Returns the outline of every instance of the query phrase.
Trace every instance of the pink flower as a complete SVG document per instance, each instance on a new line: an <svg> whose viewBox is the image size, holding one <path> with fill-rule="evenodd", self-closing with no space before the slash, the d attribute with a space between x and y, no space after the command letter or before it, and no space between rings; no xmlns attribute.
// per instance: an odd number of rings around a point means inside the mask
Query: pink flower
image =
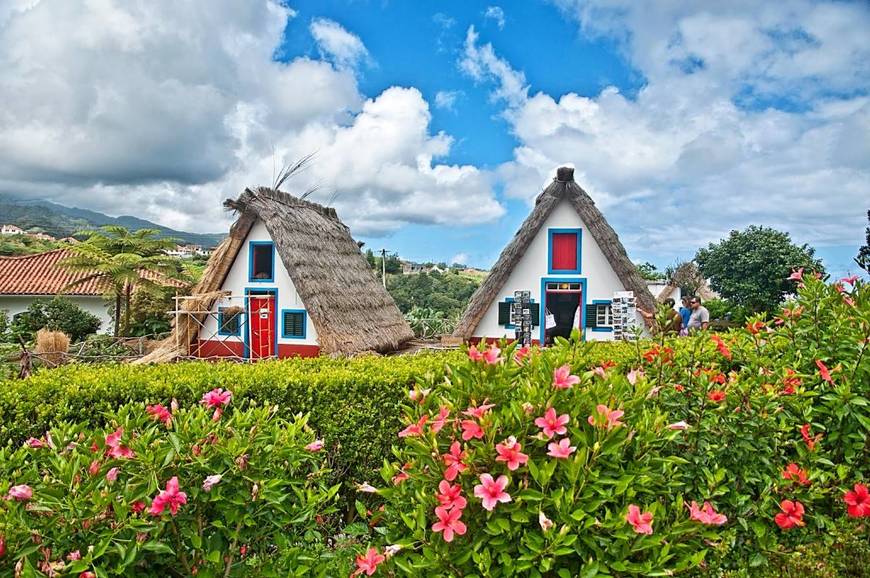
<svg viewBox="0 0 870 578"><path fill-rule="evenodd" d="M484 437L484 431L476 421L470 420L462 420L461 425L463 431L462 438L465 441L475 438L480 439Z"/></svg>
<svg viewBox="0 0 870 578"><path fill-rule="evenodd" d="M495 461L505 462L510 471L516 470L520 465L525 464L528 460L528 455L521 453L521 444L519 444L514 436L511 436L503 442L495 445L495 448L498 454Z"/></svg>
<svg viewBox="0 0 870 578"><path fill-rule="evenodd" d="M145 502L141 501L142 500L137 500L131 504L131 511L136 514L140 513L145 510L146 506Z"/></svg>
<svg viewBox="0 0 870 578"><path fill-rule="evenodd" d="M520 364L530 355L531 348L527 345L525 345L515 350L514 355L514 359L515 363Z"/></svg>
<svg viewBox="0 0 870 578"><path fill-rule="evenodd" d="M33 489L29 486L25 484L21 485L16 485L11 487L8 492L7 500L27 501L33 498Z"/></svg>
<svg viewBox="0 0 870 578"><path fill-rule="evenodd" d="M124 432L123 428L119 428L112 433L105 437L105 442L107 447L106 452L108 456L119 459L130 458L134 457L134 453L130 448L125 446L120 443L121 438Z"/></svg>
<svg viewBox="0 0 870 578"><path fill-rule="evenodd" d="M557 389L568 389L580 382L580 378L576 375L572 375L570 365L566 364L554 370L553 377L553 386Z"/></svg>
<svg viewBox="0 0 870 578"><path fill-rule="evenodd" d="M858 275L850 275L852 276L841 278L839 281L842 283L846 283L850 285L855 285L858 279Z"/></svg>
<svg viewBox="0 0 870 578"><path fill-rule="evenodd" d="M508 493L504 491L509 482L507 476L502 475L495 481L490 474L486 473L480 476L481 484L474 486L474 495L482 500L482 504L485 509L489 511L493 510L497 503L506 503L511 501L511 497Z"/></svg>
<svg viewBox="0 0 870 578"><path fill-rule="evenodd" d="M225 390L221 388L216 388L204 394L201 401L202 404L209 408L221 408L226 406L230 403L233 393L229 390Z"/></svg>
<svg viewBox="0 0 870 578"><path fill-rule="evenodd" d="M629 371L627 375L627 379L631 385L635 385L638 379L644 377L644 371L641 369L634 369L634 368Z"/></svg>
<svg viewBox="0 0 870 578"><path fill-rule="evenodd" d="M441 506L448 510L454 508L463 509L467 506L467 501L461 494L462 489L460 484L451 485L448 480L442 480L439 484L438 488L439 492L436 496Z"/></svg>
<svg viewBox="0 0 870 578"><path fill-rule="evenodd" d="M24 443L32 448L41 448L46 447L47 444L40 439L35 438L31 437Z"/></svg>
<svg viewBox="0 0 870 578"><path fill-rule="evenodd" d="M304 449L310 452L318 452L322 450L324 446L324 441L321 439L315 439L314 441L306 445Z"/></svg>
<svg viewBox="0 0 870 578"><path fill-rule="evenodd" d="M171 426L172 416L169 410L164 406L160 404L152 405L146 406L146 410L155 420L163 422L163 423L167 428Z"/></svg>
<svg viewBox="0 0 870 578"><path fill-rule="evenodd" d="M491 344L489 348L483 353L483 359L487 365L493 365L497 364L504 359L500 356L501 351L495 344Z"/></svg>
<svg viewBox="0 0 870 578"><path fill-rule="evenodd" d="M668 425L668 428L672 430L677 430L682 431L688 429L689 427L688 423L684 421L679 421Z"/></svg>
<svg viewBox="0 0 870 578"><path fill-rule="evenodd" d="M449 453L442 455L442 460L447 467L444 473L445 481L454 481L458 474L467 469L467 465L463 461L466 456L466 452L461 450L461 447L458 441L454 441L450 447Z"/></svg>
<svg viewBox="0 0 870 578"><path fill-rule="evenodd" d="M566 425L570 420L569 414L563 414L557 417L555 409L551 407L546 410L544 416L535 419L535 425L542 429L543 433L547 439L551 439L555 435L564 435L567 431Z"/></svg>
<svg viewBox="0 0 870 578"><path fill-rule="evenodd" d="M690 505L690 516L692 520L696 520L706 525L721 525L727 522L727 517L724 515L716 512L710 502L704 501L703 508L699 508L696 502L692 501Z"/></svg>
<svg viewBox="0 0 870 578"><path fill-rule="evenodd" d="M597 375L602 378L606 378L606 370L607 369L602 366L598 366L593 369L593 373Z"/></svg>
<svg viewBox="0 0 870 578"><path fill-rule="evenodd" d="M652 527L653 515L651 512L642 513L639 507L633 504L628 506L628 512L625 519L633 527L635 532L641 534L651 535L653 531Z"/></svg>
<svg viewBox="0 0 870 578"><path fill-rule="evenodd" d="M96 578L96 574L90 571L86 571L79 574L79 578Z"/></svg>
<svg viewBox="0 0 870 578"><path fill-rule="evenodd" d="M439 414L432 422L430 426L432 432L436 434L440 432L447 423L447 419L450 414L450 409L442 405L439 410Z"/></svg>
<svg viewBox="0 0 870 578"><path fill-rule="evenodd" d="M444 507L435 507L435 513L438 520L432 527L433 532L443 532L442 536L445 542L451 542L455 534L460 536L465 534L467 529L464 523L460 521L463 511L461 508L448 509Z"/></svg>
<svg viewBox="0 0 870 578"><path fill-rule="evenodd" d="M368 576L372 576L376 571L378 566L385 561L385 557L383 555L379 554L376 548L369 548L364 556L362 555L358 555L355 560L357 570L351 575L354 576L365 574Z"/></svg>
<svg viewBox="0 0 870 578"><path fill-rule="evenodd" d="M539 514L539 524L541 528L544 532L548 531L556 524L546 516L542 510Z"/></svg>
<svg viewBox="0 0 870 578"><path fill-rule="evenodd" d="M789 277L788 276L787 280L802 281L802 277L804 270L803 266L802 268L793 271Z"/></svg>
<svg viewBox="0 0 870 578"><path fill-rule="evenodd" d="M231 391L220 388L216 388L204 394L201 403L207 407L216 409L212 417L213 421L219 421L224 409L230 402L233 395Z"/></svg>
<svg viewBox="0 0 870 578"><path fill-rule="evenodd" d="M480 419L486 415L495 405L485 403L489 400L484 400L484 404L477 406L471 406L466 410L462 412L464 415L478 419Z"/></svg>
<svg viewBox="0 0 870 578"><path fill-rule="evenodd" d="M483 353L476 347L469 347L467 354L470 360L474 362L479 362L483 360Z"/></svg>
<svg viewBox="0 0 870 578"><path fill-rule="evenodd" d="M175 516L180 506L186 503L187 499L186 493L179 491L178 478L173 476L166 484L166 489L162 491L153 499L149 514L154 516L158 516L162 514L167 506L168 506L172 515Z"/></svg>
<svg viewBox="0 0 870 578"><path fill-rule="evenodd" d="M419 389L416 385L415 388L409 391L408 397L412 401L416 401L422 404L427 396L431 393L431 389Z"/></svg>
<svg viewBox="0 0 870 578"><path fill-rule="evenodd" d="M398 485L411 477L406 470L410 469L412 465L411 463L405 463L398 473L393 476L391 482L392 480L393 485Z"/></svg>
<svg viewBox="0 0 870 578"><path fill-rule="evenodd" d="M202 485L203 491L210 492L213 487L219 483L222 479L222 474L211 475L206 477Z"/></svg>
<svg viewBox="0 0 870 578"><path fill-rule="evenodd" d="M66 559L70 561L76 561L81 559L81 554L79 550L78 550L71 552L67 555Z"/></svg>
<svg viewBox="0 0 870 578"><path fill-rule="evenodd" d="M378 489L365 482L357 485L357 491L363 493L377 493Z"/></svg>
<svg viewBox="0 0 870 578"><path fill-rule="evenodd" d="M816 365L819 370L821 378L825 381L830 382L828 383L833 383L832 376L831 378L830 372L826 365L820 360L816 359L815 362Z"/></svg>
<svg viewBox="0 0 870 578"><path fill-rule="evenodd" d="M548 444L548 451L547 455L559 459L567 459L570 455L576 451L576 446L570 446L570 438L563 438L558 443L552 442Z"/></svg>
<svg viewBox="0 0 870 578"><path fill-rule="evenodd" d="M870 492L866 486L856 482L852 491L848 491L844 494L843 499L847 506L847 512L850 517L870 517Z"/></svg>
<svg viewBox="0 0 870 578"><path fill-rule="evenodd" d="M398 434L398 437L402 438L407 437L418 437L423 435L424 431L424 427L428 419L428 415L423 415L417 422L409 425Z"/></svg>
<svg viewBox="0 0 870 578"><path fill-rule="evenodd" d="M117 479L119 472L119 468L117 467L112 467L106 474L106 480L110 482L115 482Z"/></svg>
<svg viewBox="0 0 870 578"><path fill-rule="evenodd" d="M594 426L600 423L602 427L606 427L607 430L625 425L619 420L625 413L621 410L612 410L605 405L601 404L596 405L596 411L598 417L592 415L588 416L588 423ZM603 420L599 419L603 416Z"/></svg>

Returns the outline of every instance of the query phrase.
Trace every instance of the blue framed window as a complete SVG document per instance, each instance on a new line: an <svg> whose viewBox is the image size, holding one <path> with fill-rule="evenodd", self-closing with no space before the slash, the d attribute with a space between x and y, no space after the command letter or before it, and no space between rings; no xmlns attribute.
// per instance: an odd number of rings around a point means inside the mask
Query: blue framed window
<svg viewBox="0 0 870 578"><path fill-rule="evenodd" d="M249 282L274 282L275 257L274 244L270 241L251 241L249 244Z"/></svg>
<svg viewBox="0 0 870 578"><path fill-rule="evenodd" d="M590 310L587 314L587 318L590 322L590 327L593 332L613 332L613 325L612 302L609 300L593 300L590 306Z"/></svg>
<svg viewBox="0 0 870 578"><path fill-rule="evenodd" d="M236 308L224 307L219 307L218 312L218 334L222 336L239 336L241 333L241 312Z"/></svg>
<svg viewBox="0 0 870 578"><path fill-rule="evenodd" d="M282 329L281 337L287 339L306 339L307 315L306 310L281 309Z"/></svg>
<svg viewBox="0 0 870 578"><path fill-rule="evenodd" d="M549 228L548 233L548 274L581 274L582 228Z"/></svg>

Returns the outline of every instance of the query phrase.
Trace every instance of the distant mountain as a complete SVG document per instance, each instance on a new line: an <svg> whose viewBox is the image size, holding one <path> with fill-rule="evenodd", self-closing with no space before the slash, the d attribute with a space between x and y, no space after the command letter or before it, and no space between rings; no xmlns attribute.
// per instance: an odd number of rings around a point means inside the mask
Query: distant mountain
<svg viewBox="0 0 870 578"><path fill-rule="evenodd" d="M176 239L180 244L195 244L210 248L215 246L224 238L226 234L201 234L178 231L146 220L131 216L111 217L95 211L69 207L42 200L26 200L0 194L0 224L14 224L26 230L36 227L53 236L60 238L70 236L81 230L107 225L118 225L134 230L146 228L158 230L162 236Z"/></svg>

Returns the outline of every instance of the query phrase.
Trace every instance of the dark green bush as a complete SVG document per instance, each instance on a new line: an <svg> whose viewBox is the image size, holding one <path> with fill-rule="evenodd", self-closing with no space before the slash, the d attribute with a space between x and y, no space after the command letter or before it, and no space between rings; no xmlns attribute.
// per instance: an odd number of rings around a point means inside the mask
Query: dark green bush
<svg viewBox="0 0 870 578"><path fill-rule="evenodd" d="M16 340L19 336L26 341L31 341L37 331L44 328L61 331L70 337L71 341L78 341L95 332L99 329L101 322L97 317L79 307L69 300L61 297L56 297L52 299L37 299L29 306L27 310L15 316L11 324L11 332Z"/></svg>

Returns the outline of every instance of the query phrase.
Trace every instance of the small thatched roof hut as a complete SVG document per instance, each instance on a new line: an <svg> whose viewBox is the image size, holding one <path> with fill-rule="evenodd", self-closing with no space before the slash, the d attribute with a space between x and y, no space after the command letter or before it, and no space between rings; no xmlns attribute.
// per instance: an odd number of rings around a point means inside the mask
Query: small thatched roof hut
<svg viewBox="0 0 870 578"><path fill-rule="evenodd" d="M576 231L577 255L576 270L558 275L561 282L576 280L582 283L581 305L586 322L581 330L592 326L594 309L585 309L596 304L602 304L617 291L633 291L639 307L654 311L655 301L642 277L628 256L616 233L587 193L574 180L574 168L561 167L552 183L537 197L534 208L508 245L504 248L489 275L472 297L453 335L466 340L476 337L493 337L493 328L507 325L499 321L496 326L497 305L516 289L532 289L533 298L537 295L538 303L544 303L541 313L542 320L547 307L545 301L548 276L559 273L553 263L553 234L557 235L564 231ZM536 274L527 273L527 278L518 279L517 268L524 259L541 262L525 265L528 271L538 270ZM528 255L533 243L537 243L534 254ZM545 228L551 233L548 247ZM591 329L606 329L603 323ZM486 328L480 329L486 316ZM555 215L559 206L559 215Z"/></svg>
<svg viewBox="0 0 870 578"><path fill-rule="evenodd" d="M215 301L228 293L227 277L237 260L249 258L245 248L250 234L257 223L263 223L276 253L304 307L307 318L314 327L319 352L329 354L351 354L364 351L383 352L396 349L413 337L413 333L392 298L377 279L347 227L339 219L333 209L269 188L245 189L238 198L225 201L224 206L239 213L229 235L213 252L202 279L192 293L203 299L187 303L190 318L201 314L199 324L192 319L174 330L163 346L145 361L153 361L190 351L199 337L202 312L210 310Z"/></svg>

